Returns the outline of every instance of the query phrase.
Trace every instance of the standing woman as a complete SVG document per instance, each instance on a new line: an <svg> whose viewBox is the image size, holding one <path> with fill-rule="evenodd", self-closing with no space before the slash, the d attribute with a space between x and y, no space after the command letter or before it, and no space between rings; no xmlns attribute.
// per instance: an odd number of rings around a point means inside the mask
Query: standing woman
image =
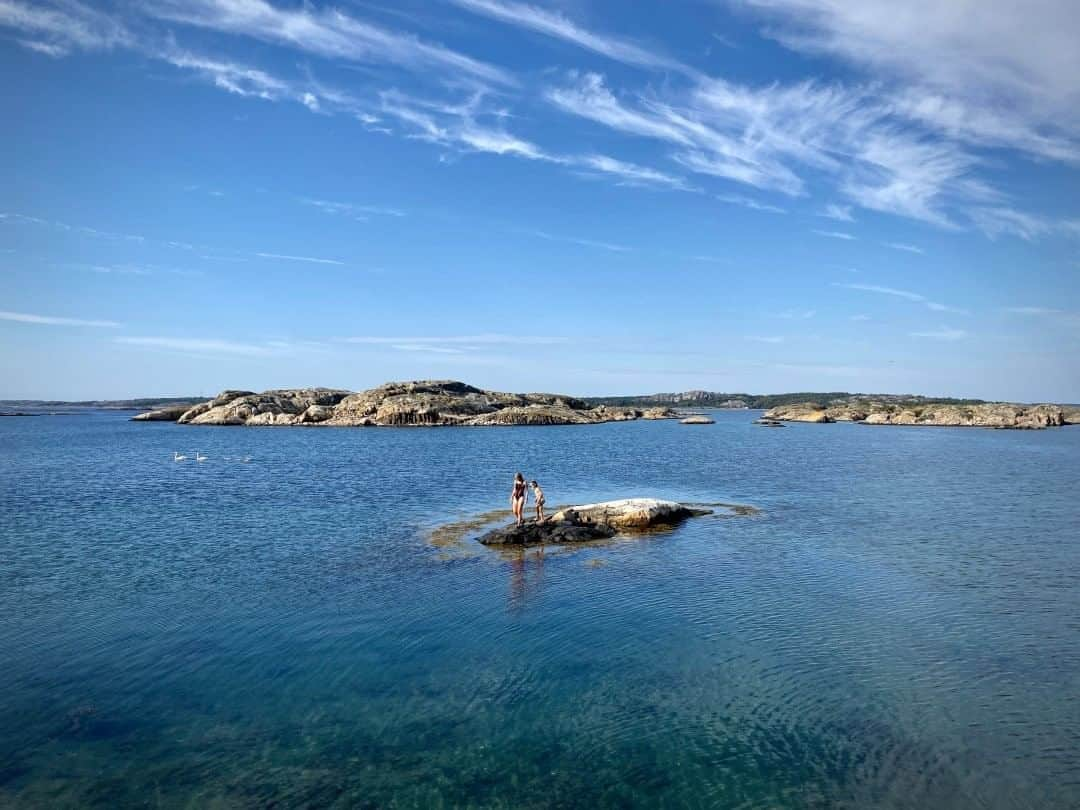
<svg viewBox="0 0 1080 810"><path fill-rule="evenodd" d="M511 498L512 509L518 526L522 526L524 522L523 513L527 491L526 482L521 472L517 472L515 476Z"/></svg>

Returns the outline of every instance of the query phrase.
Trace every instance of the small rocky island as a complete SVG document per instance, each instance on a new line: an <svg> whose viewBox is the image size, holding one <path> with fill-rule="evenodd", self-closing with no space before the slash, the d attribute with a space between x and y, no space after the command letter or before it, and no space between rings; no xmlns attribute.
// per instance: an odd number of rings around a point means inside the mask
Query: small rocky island
<svg viewBox="0 0 1080 810"><path fill-rule="evenodd" d="M673 419L679 415L667 407L640 408L593 405L575 397L553 394L515 394L484 390L456 381L390 382L374 389L358 392L321 388L271 390L260 393L238 390L226 390L213 399L191 407L171 407L138 414L133 421L167 421L193 425L288 426L297 425L349 426L448 426L579 425L642 419Z"/></svg>
<svg viewBox="0 0 1080 810"><path fill-rule="evenodd" d="M1080 423L1080 411L1066 409L1056 405L1025 405L1005 403L944 404L934 403L899 403L875 401L867 399L824 405L817 403L798 403L771 408L763 415L762 420L821 423L854 422L869 425L947 426L980 427L1006 429L1040 429Z"/></svg>
<svg viewBox="0 0 1080 810"><path fill-rule="evenodd" d="M652 528L675 525L690 517L713 514L711 510L676 502L645 498L634 498L572 507L561 510L544 522L527 521L520 526L515 524L491 530L477 538L481 544L496 546L522 546L542 544L578 543L610 538L622 532L644 531Z"/></svg>

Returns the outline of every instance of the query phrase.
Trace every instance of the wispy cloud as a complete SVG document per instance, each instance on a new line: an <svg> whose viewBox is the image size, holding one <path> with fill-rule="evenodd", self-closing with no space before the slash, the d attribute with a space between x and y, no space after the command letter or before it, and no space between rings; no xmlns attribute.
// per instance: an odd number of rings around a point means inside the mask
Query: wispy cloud
<svg viewBox="0 0 1080 810"><path fill-rule="evenodd" d="M562 236L555 235L542 231L537 230L529 232L538 237L550 241L562 242L621 253L629 252L633 249L623 245L591 239Z"/></svg>
<svg viewBox="0 0 1080 810"><path fill-rule="evenodd" d="M910 332L909 334L914 337L950 341L960 340L967 337L968 333L964 330L946 327L935 330Z"/></svg>
<svg viewBox="0 0 1080 810"><path fill-rule="evenodd" d="M855 290L880 294L896 297L922 304L932 311L945 312L966 315L970 313L966 310L929 300L926 296L913 292L885 286L853 283L843 283L833 282L832 286Z"/></svg>
<svg viewBox="0 0 1080 810"><path fill-rule="evenodd" d="M770 344L781 344L786 340L781 336L746 336L745 339L749 341Z"/></svg>
<svg viewBox="0 0 1080 810"><path fill-rule="evenodd" d="M170 21L248 37L293 48L323 57L361 63L391 65L413 71L445 70L481 81L510 86L517 82L509 72L439 45L425 42L413 35L395 31L352 17L337 9L320 9L309 6L279 7L261 0L153 0L141 8L146 14Z"/></svg>
<svg viewBox="0 0 1080 810"><path fill-rule="evenodd" d="M410 343L406 344L387 344L391 348L399 351L423 353L444 354L462 354L467 353L465 349L447 346L428 344L423 344Z"/></svg>
<svg viewBox="0 0 1080 810"><path fill-rule="evenodd" d="M857 314L849 317L849 320L859 322L868 321L872 320L871 316L864 314Z"/></svg>
<svg viewBox="0 0 1080 810"><path fill-rule="evenodd" d="M978 228L993 240L1002 235L1011 235L1030 241L1052 232L1055 228L1055 224L1045 218L1007 207L996 207L992 208L976 208L969 212L969 216Z"/></svg>
<svg viewBox="0 0 1080 810"><path fill-rule="evenodd" d="M455 5L481 15L521 28L533 31L574 45L623 63L646 67L693 72L682 63L646 49L629 41L611 36L594 33L579 26L560 13L529 4L510 0L449 0Z"/></svg>
<svg viewBox="0 0 1080 810"><path fill-rule="evenodd" d="M786 214L787 210L781 207L766 203L761 202L752 198L741 195L731 194L718 194L714 196L719 201L731 204L738 205L754 210L779 214Z"/></svg>
<svg viewBox="0 0 1080 810"><path fill-rule="evenodd" d="M263 258L277 260L313 263L343 266L344 262L332 259L313 257L262 252L259 252L254 255Z"/></svg>
<svg viewBox="0 0 1080 810"><path fill-rule="evenodd" d="M494 333L483 333L474 335L413 336L409 337L387 336L357 336L342 338L344 342L358 344L387 345L487 345L556 345L568 343L569 338L557 336L517 335Z"/></svg>
<svg viewBox="0 0 1080 810"><path fill-rule="evenodd" d="M904 84L891 100L896 113L945 135L980 145L1011 147L1048 159L1078 161L1075 75L1080 75L1080 53L1074 44L1080 36L1080 21L1070 0L1051 0L1040 5L1037 14L1024 4L992 2L977 16L957 15L954 7L925 0L908 4L900 14L891 0L865 0L856 4L819 0L747 0L763 11L774 24L766 32L793 50L838 55L878 76Z"/></svg>
<svg viewBox="0 0 1080 810"><path fill-rule="evenodd" d="M394 217L405 217L406 213L399 209L385 206L356 204L330 201L319 199L301 198L302 203L316 208L328 214L343 215L348 215L360 220L366 220L371 215Z"/></svg>
<svg viewBox="0 0 1080 810"><path fill-rule="evenodd" d="M31 324L46 325L103 328L116 328L122 325L116 321L63 317L7 311L0 311L0 320Z"/></svg>
<svg viewBox="0 0 1080 810"><path fill-rule="evenodd" d="M822 236L837 239L850 241L857 239L854 235L844 232L813 229L813 233Z"/></svg>
<svg viewBox="0 0 1080 810"><path fill-rule="evenodd" d="M906 299L907 300L918 302L925 302L926 298L919 294L912 292L884 286L863 284L841 283L833 283L834 286L850 289L883 294Z"/></svg>
<svg viewBox="0 0 1080 810"><path fill-rule="evenodd" d="M12 28L34 38L19 41L26 47L53 57L64 56L73 49L104 50L119 46L129 46L133 40L127 29L113 18L75 0L65 0L53 7L26 3L15 0L0 0L0 27Z"/></svg>
<svg viewBox="0 0 1080 810"><path fill-rule="evenodd" d="M921 248L914 245L904 243L892 242L884 242L883 245L895 250L908 252L918 254L923 254L926 252Z"/></svg>
<svg viewBox="0 0 1080 810"><path fill-rule="evenodd" d="M828 204L820 214L820 216L844 222L853 222L856 220L851 213L851 206L847 205L832 204Z"/></svg>
<svg viewBox="0 0 1080 810"><path fill-rule="evenodd" d="M785 319L810 319L816 315L816 310L792 309L778 313L777 317Z"/></svg>
<svg viewBox="0 0 1080 810"><path fill-rule="evenodd" d="M105 239L122 240L133 242L142 242L147 241L144 236L130 234L118 233L82 225L73 225L60 221L50 220L18 213L0 213L0 223L43 226L78 235L82 235Z"/></svg>

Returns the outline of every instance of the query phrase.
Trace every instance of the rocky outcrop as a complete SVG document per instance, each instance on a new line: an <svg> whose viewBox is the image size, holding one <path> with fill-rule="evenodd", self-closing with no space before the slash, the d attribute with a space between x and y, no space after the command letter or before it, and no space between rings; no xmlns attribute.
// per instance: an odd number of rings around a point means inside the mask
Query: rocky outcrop
<svg viewBox="0 0 1080 810"><path fill-rule="evenodd" d="M715 420L707 416L701 415L693 415L680 420L680 424L687 425L704 425L715 424Z"/></svg>
<svg viewBox="0 0 1080 810"><path fill-rule="evenodd" d="M610 538L623 531L641 531L660 526L670 526L690 517L711 514L711 510L693 507L676 502L642 498L636 498L571 507L561 510L544 522L526 521L522 526L512 525L494 529L477 538L484 545L532 545L544 543L577 543Z"/></svg>
<svg viewBox="0 0 1080 810"><path fill-rule="evenodd" d="M801 422L826 423L835 421L824 408L813 403L804 403L773 408L767 411L762 418L766 420L794 421Z"/></svg>
<svg viewBox="0 0 1080 810"><path fill-rule="evenodd" d="M485 545L510 546L521 546L545 544L579 543L611 538L617 533L615 529L605 524L592 523L568 520L551 520L543 522L529 521L520 526L515 524L491 530L478 538L479 542Z"/></svg>
<svg viewBox="0 0 1080 810"><path fill-rule="evenodd" d="M271 390L260 393L235 390L224 391L212 400L184 409L164 409L140 416L140 421L165 420L194 425L287 426L292 425L367 426L441 426L575 425L641 419L674 419L678 414L667 408L640 409L605 406L590 407L584 400L556 394L515 394L483 390L458 381L417 381L386 384L363 392L321 388Z"/></svg>
<svg viewBox="0 0 1080 810"><path fill-rule="evenodd" d="M825 408L811 404L801 404L777 407L765 412L763 419L818 422L850 421L871 425L946 426L982 427L1008 429L1039 429L1067 424L1066 413L1057 405L1021 405L1005 403L961 404L921 404L906 405L887 403L868 402L859 404L846 404Z"/></svg>
<svg viewBox="0 0 1080 810"><path fill-rule="evenodd" d="M711 514L711 510L698 508L677 502L646 498L633 498L571 507L553 514L554 521L566 520L605 524L619 530L632 529L640 530L660 525L668 525L679 522L689 517Z"/></svg>
<svg viewBox="0 0 1080 810"><path fill-rule="evenodd" d="M180 405L175 405L140 413L132 417L131 421L156 421L175 422L186 412L191 408L191 404L184 404Z"/></svg>

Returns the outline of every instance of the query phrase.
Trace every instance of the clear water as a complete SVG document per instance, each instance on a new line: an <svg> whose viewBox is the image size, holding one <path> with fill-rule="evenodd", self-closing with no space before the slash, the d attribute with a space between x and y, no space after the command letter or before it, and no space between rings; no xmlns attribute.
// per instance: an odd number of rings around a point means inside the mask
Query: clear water
<svg viewBox="0 0 1080 810"><path fill-rule="evenodd" d="M755 427L746 413L720 413L709 428L652 422L561 428L461 429L228 429L128 423L125 414L0 419L0 805L18 807L415 807L1060 808L1080 806L1080 428L1035 432L793 425L778 431ZM696 520L670 533L580 550L505 555L474 545L432 548L429 528L507 504L509 480L518 468L542 481L550 504L635 495L754 504L760 517ZM199 448L210 460L174 464L171 453Z"/></svg>

